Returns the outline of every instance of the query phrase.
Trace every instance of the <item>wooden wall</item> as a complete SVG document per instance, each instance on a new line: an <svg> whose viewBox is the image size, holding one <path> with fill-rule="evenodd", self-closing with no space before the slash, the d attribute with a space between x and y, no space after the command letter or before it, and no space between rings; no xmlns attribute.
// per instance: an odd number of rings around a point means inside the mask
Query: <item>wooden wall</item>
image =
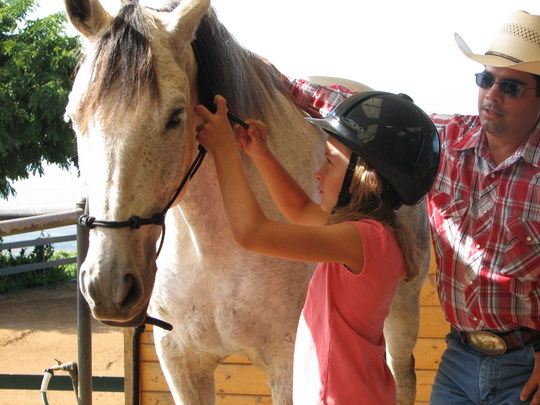
<svg viewBox="0 0 540 405"><path fill-rule="evenodd" d="M421 322L418 341L415 350L417 382L417 400L416 405L428 405L431 387L440 358L441 354L445 347L444 337L450 329L440 308L435 285L434 265L432 261L430 274L421 293ZM248 359L240 356L231 356L215 371L217 405L271 405L271 400L266 375L260 370L251 365ZM151 328L147 328L141 338L140 352L141 360L141 397L140 404L145 405L175 405L161 371L154 348ZM125 342L125 348L126 404L131 404L131 331L126 329Z"/></svg>

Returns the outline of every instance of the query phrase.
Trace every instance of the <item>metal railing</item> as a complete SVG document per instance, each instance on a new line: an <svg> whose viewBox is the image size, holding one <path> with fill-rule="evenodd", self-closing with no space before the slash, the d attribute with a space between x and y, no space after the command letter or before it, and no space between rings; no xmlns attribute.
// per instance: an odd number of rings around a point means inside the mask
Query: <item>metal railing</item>
<svg viewBox="0 0 540 405"><path fill-rule="evenodd" d="M77 391L77 405L92 405L92 391L124 392L124 377L92 377L92 350L91 315L88 305L77 287L77 343L78 359L77 363L78 375ZM77 224L77 257L71 259L71 263L77 261L77 273L84 261L88 247L88 230L76 223L78 218L84 211L85 202L81 201L77 205L75 210L15 219L0 221L0 237L8 236ZM40 382L42 376L24 375L0 374L0 389L34 389L39 390L39 384L36 384L38 377ZM73 390L68 376L56 376L51 385L51 390ZM0 275L15 274L20 272L34 270L31 265L26 267L15 266L5 271L0 270ZM25 242L4 242L1 246L21 247ZM55 263L51 262L44 263L50 267L65 263ZM44 262L35 267L43 268Z"/></svg>
<svg viewBox="0 0 540 405"><path fill-rule="evenodd" d="M76 263L76 257L70 257L52 260L45 260L44 246L46 245L72 241L76 241L76 234L69 235L54 237L40 237L40 238L23 241L0 243L0 251L24 248L29 247L37 247L40 252L41 261L7 267L0 268L0 277L3 276L18 274L31 271L39 270L43 270L54 267L59 266Z"/></svg>

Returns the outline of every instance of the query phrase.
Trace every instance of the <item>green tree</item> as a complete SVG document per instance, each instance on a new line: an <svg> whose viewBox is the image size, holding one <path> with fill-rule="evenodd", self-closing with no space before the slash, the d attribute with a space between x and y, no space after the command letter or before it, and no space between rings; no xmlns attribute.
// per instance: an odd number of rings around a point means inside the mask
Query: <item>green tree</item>
<svg viewBox="0 0 540 405"><path fill-rule="evenodd" d="M35 8L37 0L0 0L0 197L5 198L16 193L11 183L16 180L28 178L29 173L43 175L43 161L66 168L76 163L76 151L73 133L63 119L63 115L78 55L79 43L77 38L68 36L65 32L66 19L63 13L58 13L34 20L26 19Z"/></svg>

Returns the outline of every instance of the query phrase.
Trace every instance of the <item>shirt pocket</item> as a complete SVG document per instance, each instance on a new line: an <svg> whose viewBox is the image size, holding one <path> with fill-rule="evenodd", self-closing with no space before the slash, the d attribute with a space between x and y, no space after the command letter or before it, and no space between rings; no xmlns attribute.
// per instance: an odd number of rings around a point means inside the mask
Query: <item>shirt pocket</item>
<svg viewBox="0 0 540 405"><path fill-rule="evenodd" d="M521 218L512 218L506 225L507 234L505 240L506 243L502 266L502 273L516 277L523 281L538 282L540 275L540 222Z"/></svg>
<svg viewBox="0 0 540 405"><path fill-rule="evenodd" d="M436 231L435 235L436 244L435 248L440 257L452 256L452 250L456 247L460 237L460 229L462 226L463 220L467 213L468 205L465 201L459 199L453 198L445 192L438 191L433 193L431 198L432 214L432 219L436 225Z"/></svg>
<svg viewBox="0 0 540 405"><path fill-rule="evenodd" d="M433 193L431 199L431 203L435 210L437 210L442 217L446 219L450 219L453 221L461 221L461 219L465 214L469 205L464 201L454 198L450 195L444 192L437 191Z"/></svg>

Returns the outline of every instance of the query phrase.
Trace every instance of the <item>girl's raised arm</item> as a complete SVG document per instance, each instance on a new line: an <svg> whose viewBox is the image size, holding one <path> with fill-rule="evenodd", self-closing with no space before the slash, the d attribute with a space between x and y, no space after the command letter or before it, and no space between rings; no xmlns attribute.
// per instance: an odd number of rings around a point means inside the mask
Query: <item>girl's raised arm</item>
<svg viewBox="0 0 540 405"><path fill-rule="evenodd" d="M312 201L305 191L282 165L269 149L267 145L267 127L263 122L255 120L246 120L249 126L247 130L237 124L234 129L238 144L252 159L262 177L274 203L290 223L315 226L327 224L328 214L322 210L320 206Z"/></svg>
<svg viewBox="0 0 540 405"><path fill-rule="evenodd" d="M345 264L353 271L361 271L363 267L363 252L361 238L354 225L347 223L325 226L309 226L281 223L269 220L264 214L253 193L245 175L232 130L226 116L227 112L226 101L222 96L216 96L217 111L214 115L203 106L196 107L196 111L207 123L198 128L198 139L213 157L226 211L235 240L246 249L271 256L300 261L321 262L336 262Z"/></svg>

